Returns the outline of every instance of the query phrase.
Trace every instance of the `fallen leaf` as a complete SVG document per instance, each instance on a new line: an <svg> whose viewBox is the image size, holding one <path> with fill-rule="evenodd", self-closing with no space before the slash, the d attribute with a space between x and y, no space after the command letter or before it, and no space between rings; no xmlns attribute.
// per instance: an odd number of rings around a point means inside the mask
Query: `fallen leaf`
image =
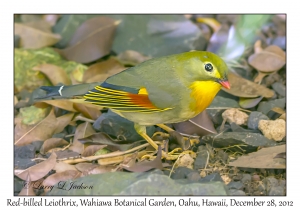
<svg viewBox="0 0 300 210"><path fill-rule="evenodd" d="M161 146L159 146L156 158L152 161L146 161L148 160L142 161L137 163L132 166L128 167L126 165L122 165L122 169L123 168L129 171L136 172L142 172L149 171L151 169L156 168L162 170L163 168L161 159L162 155L162 151Z"/></svg>
<svg viewBox="0 0 300 210"><path fill-rule="evenodd" d="M80 103L74 103L73 106L74 109L81 113L86 117L90 119L96 120L101 114L100 110L99 112L99 107L95 108L89 107L86 106L86 104Z"/></svg>
<svg viewBox="0 0 300 210"><path fill-rule="evenodd" d="M46 187L44 189L46 193L47 192L50 190L47 186L53 186L58 183L61 182L66 181L71 179L72 180L78 178L82 176L82 173L76 170L68 170L63 172L53 174L49 176L44 180L42 185ZM63 185L62 186L63 188Z"/></svg>
<svg viewBox="0 0 300 210"><path fill-rule="evenodd" d="M76 152L80 154L82 154L82 153L84 149L84 145L78 140L92 135L95 133L96 133L92 126L89 122L86 122L81 124L76 128L76 130L73 143L70 147L69 149Z"/></svg>
<svg viewBox="0 0 300 210"><path fill-rule="evenodd" d="M25 125L21 123L18 123L15 127L15 145L18 146L22 146L30 143L34 141L37 141L41 140L43 141L51 137L57 129L56 118L54 114L54 111L52 110L47 117L42 120L36 124L32 125Z"/></svg>
<svg viewBox="0 0 300 210"><path fill-rule="evenodd" d="M57 120L56 123L57 127L54 132L55 133L59 133L63 131L64 129L71 121L73 119L74 113L70 113L63 115L55 119Z"/></svg>
<svg viewBox="0 0 300 210"><path fill-rule="evenodd" d="M57 85L60 83L66 85L70 85L71 83L71 82L65 70L58 66L51 64L44 63L34 67L31 69L44 73L51 82L53 85Z"/></svg>
<svg viewBox="0 0 300 210"><path fill-rule="evenodd" d="M108 145L89 145L91 146L87 146L84 150L82 154L83 157L93 156L97 151L106 147Z"/></svg>
<svg viewBox="0 0 300 210"><path fill-rule="evenodd" d="M65 140L61 138L50 138L46 140L45 140L40 150L41 155L42 154L45 154L50 150L54 148L61 147L68 145L69 143Z"/></svg>
<svg viewBox="0 0 300 210"><path fill-rule="evenodd" d="M25 170L19 173L15 173L16 176L23 180L27 180L34 181L38 180L42 178L50 172L54 167L56 163L56 157L57 157L55 153L52 153L50 157L46 160L40 163L28 168Z"/></svg>
<svg viewBox="0 0 300 210"><path fill-rule="evenodd" d="M263 98L262 95L261 97L253 98L239 98L239 104L241 107L246 109L255 107Z"/></svg>
<svg viewBox="0 0 300 210"><path fill-rule="evenodd" d="M129 65L134 66L147 60L151 59L151 57L147 56L144 55L139 52L131 50L127 50L123 52L119 54L118 53L117 59L124 65Z"/></svg>
<svg viewBox="0 0 300 210"><path fill-rule="evenodd" d="M233 73L228 73L228 78L230 85L231 88L229 89L222 88L222 90L226 92L235 96L246 98L256 98L260 96L262 96L266 98L272 98L275 92L263 86L243 78Z"/></svg>
<svg viewBox="0 0 300 210"><path fill-rule="evenodd" d="M140 141L130 144L120 144L120 142L114 140L108 135L105 133L101 132L99 133L95 133L91 135L84 138L79 139L79 141L83 144L103 145L107 145L107 147L106 148L113 151L125 151L130 149L134 147L139 145L144 140Z"/></svg>
<svg viewBox="0 0 300 210"><path fill-rule="evenodd" d="M55 169L56 173L65 172L63 171L72 170L77 170L75 166L73 165L71 165L67 163L60 161L58 162L57 162L53 169L54 171Z"/></svg>
<svg viewBox="0 0 300 210"><path fill-rule="evenodd" d="M90 66L84 73L83 78L83 82L90 83L94 82L98 82L105 81L108 77L118 73L126 69L122 64L115 59L113 58L111 58L105 61L99 62Z"/></svg>
<svg viewBox="0 0 300 210"><path fill-rule="evenodd" d="M217 132L214 127L213 123L207 113L205 109L204 111L199 114L195 117L187 121L182 122L173 124L176 130L177 131L184 134L193 135L203 136L209 134L216 134Z"/></svg>
<svg viewBox="0 0 300 210"><path fill-rule="evenodd" d="M64 49L57 49L57 53L58 52L68 60L75 61L81 63L88 63L92 61L96 60L110 53L116 27L120 22L115 20L108 17L101 16L99 17L95 17L87 20L77 29L68 45L68 47Z"/></svg>
<svg viewBox="0 0 300 210"><path fill-rule="evenodd" d="M26 25L18 23L14 23L14 31L15 35L17 35L21 37L21 39L20 44L22 48L29 49L38 49L44 47L51 46L58 42L61 38L60 35L56 34L48 33L42 31Z"/></svg>
<svg viewBox="0 0 300 210"><path fill-rule="evenodd" d="M89 171L98 166L100 165L93 163L79 163L75 165L75 166L77 170L82 172Z"/></svg>
<svg viewBox="0 0 300 210"><path fill-rule="evenodd" d="M250 153L248 155L244 155L240 157L236 160L230 163L229 162L229 166L241 167L246 168L250 168L277 169L285 169L286 167L286 160L277 158L275 158L278 154L286 151L286 145L282 145L278 146L275 146L266 148L262 148L262 149L256 152Z"/></svg>

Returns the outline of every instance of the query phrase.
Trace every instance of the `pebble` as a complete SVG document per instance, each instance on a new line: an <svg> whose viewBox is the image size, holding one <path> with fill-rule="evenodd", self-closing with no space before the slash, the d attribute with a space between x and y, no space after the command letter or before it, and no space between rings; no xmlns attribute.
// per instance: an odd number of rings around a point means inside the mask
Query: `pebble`
<svg viewBox="0 0 300 210"><path fill-rule="evenodd" d="M251 182L251 175L249 174L243 174L243 176L241 180L241 181L243 184L247 184L247 183Z"/></svg>
<svg viewBox="0 0 300 210"><path fill-rule="evenodd" d="M268 193L269 196L284 196L286 194L284 188L281 186L275 186L271 187L271 188Z"/></svg>
<svg viewBox="0 0 300 210"><path fill-rule="evenodd" d="M199 169L203 169L205 167L207 160L208 156L208 152L207 148L203 145L198 147L198 152L196 153L198 153L194 163L194 168L195 170Z"/></svg>
<svg viewBox="0 0 300 210"><path fill-rule="evenodd" d="M191 181L199 181L201 178L200 174L197 172L192 172L187 175L187 179Z"/></svg>
<svg viewBox="0 0 300 210"><path fill-rule="evenodd" d="M230 108L232 109L228 109L222 113L222 115L223 119L230 123L234 122L235 123L238 125L246 125L248 120L248 115L245 113L235 108Z"/></svg>
<svg viewBox="0 0 300 210"><path fill-rule="evenodd" d="M232 189L229 190L229 195L232 196L245 196L246 195L244 191L240 190Z"/></svg>
<svg viewBox="0 0 300 210"><path fill-rule="evenodd" d="M256 174L255 173L252 177L252 181L260 181L260 176Z"/></svg>
<svg viewBox="0 0 300 210"><path fill-rule="evenodd" d="M279 82L276 82L272 84L273 91L274 89L279 95L284 96L286 95L286 88L284 84L283 86L283 84Z"/></svg>
<svg viewBox="0 0 300 210"><path fill-rule="evenodd" d="M228 189L235 189L240 190L244 188L244 184L242 182L238 181L232 181L227 185Z"/></svg>
<svg viewBox="0 0 300 210"><path fill-rule="evenodd" d="M260 112L254 111L250 113L247 124L249 129L257 130L258 128L258 124L260 120L269 120L269 118L267 116Z"/></svg>
<svg viewBox="0 0 300 210"><path fill-rule="evenodd" d="M286 104L286 98L282 98L280 99L279 99L267 101L260 102L257 109L258 112L262 112L263 114L267 115L270 110L275 107L278 107L284 109Z"/></svg>
<svg viewBox="0 0 300 210"><path fill-rule="evenodd" d="M189 168L183 167L179 167L175 169L175 172L174 170L171 176L172 179L186 179L189 173L194 172L195 172L195 171Z"/></svg>
<svg viewBox="0 0 300 210"><path fill-rule="evenodd" d="M259 129L263 134L266 138L277 141L281 141L286 135L286 122L282 119L277 119L273 121L271 120L260 120L259 123L258 127Z"/></svg>

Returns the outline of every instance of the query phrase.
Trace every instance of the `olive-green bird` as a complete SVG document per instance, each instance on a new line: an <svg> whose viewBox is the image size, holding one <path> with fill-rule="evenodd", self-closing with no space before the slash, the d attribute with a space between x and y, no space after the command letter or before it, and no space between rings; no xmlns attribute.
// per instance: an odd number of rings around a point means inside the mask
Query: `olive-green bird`
<svg viewBox="0 0 300 210"><path fill-rule="evenodd" d="M157 58L153 58L110 77L103 82L96 85L87 84L72 86L40 87L48 92L48 96L59 96L63 97L66 93L69 95L82 95L86 102L109 108L114 112L123 117L135 123L135 130L156 149L158 149L157 145L146 133L146 126L155 125L165 128L167 127L161 124L170 123L178 123L193 118L208 107L222 86L229 90L230 86L227 78L228 68L225 62L218 56L210 52L200 51L194 51ZM167 154L163 154L167 159Z"/></svg>

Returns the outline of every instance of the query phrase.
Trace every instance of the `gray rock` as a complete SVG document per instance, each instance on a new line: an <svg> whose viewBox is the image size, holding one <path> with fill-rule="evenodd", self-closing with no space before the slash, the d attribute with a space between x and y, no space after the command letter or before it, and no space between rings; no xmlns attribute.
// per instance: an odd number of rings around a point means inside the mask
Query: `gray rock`
<svg viewBox="0 0 300 210"><path fill-rule="evenodd" d="M202 145L203 146L199 146L198 149L197 156L194 162L194 168L195 170L202 169L205 167L207 160L208 156L208 152L206 151L208 151L206 147Z"/></svg>
<svg viewBox="0 0 300 210"><path fill-rule="evenodd" d="M183 167L179 167L175 169L171 176L172 179L186 179L188 175L189 174L193 172L197 172L189 168Z"/></svg>
<svg viewBox="0 0 300 210"><path fill-rule="evenodd" d="M251 175L249 174L243 174L243 176L241 180L242 183L245 184L252 182L251 181Z"/></svg>
<svg viewBox="0 0 300 210"><path fill-rule="evenodd" d="M283 187L281 186L275 186L271 187L271 188L268 193L269 196L284 196L286 193Z"/></svg>
<svg viewBox="0 0 300 210"><path fill-rule="evenodd" d="M283 84L279 82L276 82L272 84L273 91L274 89L278 94L282 96L286 96L286 88L284 84L283 86Z"/></svg>
<svg viewBox="0 0 300 210"><path fill-rule="evenodd" d="M279 107L283 109L285 108L286 102L286 98L282 98L282 99L271 100L266 102L267 101L260 102L257 109L258 112L262 112L263 114L267 115L270 110L275 107Z"/></svg>
<svg viewBox="0 0 300 210"><path fill-rule="evenodd" d="M201 140L205 143L207 143L211 145L216 148L222 148L234 145L243 145L242 149L246 151L244 152L251 152L256 151L258 146L273 146L277 143L273 141L268 139L262 135L258 133L235 132L226 132L228 133L223 133L215 135L209 135L203 136ZM241 149L237 147L231 147L230 150L233 151L241 151Z"/></svg>
<svg viewBox="0 0 300 210"><path fill-rule="evenodd" d="M267 116L260 112L254 111L250 113L248 120L248 128L255 130L258 130L258 124L260 120L269 120L269 118Z"/></svg>
<svg viewBox="0 0 300 210"><path fill-rule="evenodd" d="M188 174L187 177L188 180L195 182L199 181L201 178L200 174L198 173L200 172L192 172Z"/></svg>
<svg viewBox="0 0 300 210"><path fill-rule="evenodd" d="M273 177L266 177L263 181L264 185L265 183L266 189L268 192L270 191L272 187L277 187L279 184L277 179Z"/></svg>
<svg viewBox="0 0 300 210"><path fill-rule="evenodd" d="M213 173L211 174L206 176L200 180L198 181L202 183L211 182L218 181L223 182L223 181L219 173Z"/></svg>
<svg viewBox="0 0 300 210"><path fill-rule="evenodd" d="M229 190L229 195L232 196L245 196L246 195L244 191L240 190L232 189Z"/></svg>
<svg viewBox="0 0 300 210"><path fill-rule="evenodd" d="M233 189L242 190L244 188L244 184L242 182L238 181L234 182L236 181L232 181L228 184L227 185L228 189Z"/></svg>
<svg viewBox="0 0 300 210"><path fill-rule="evenodd" d="M110 195L190 195L228 195L228 193L224 183L220 182L198 183L190 183L182 184L176 180L171 179L167 176L158 174L148 173L139 173L117 172L112 172L110 173L91 175L73 180L68 180L64 185L67 189L72 182L73 182L87 186L94 186L90 188L71 190L60 189L57 184L56 184L52 190L47 193L47 195Z"/></svg>
<svg viewBox="0 0 300 210"><path fill-rule="evenodd" d="M208 109L207 109L206 110L208 114L211 118L214 123L215 124L220 125L222 122L223 121L222 114L226 109L209 109L210 108L216 108L227 107L238 108L239 106L238 102L232 99L227 98L219 96L216 96L213 101L210 105Z"/></svg>

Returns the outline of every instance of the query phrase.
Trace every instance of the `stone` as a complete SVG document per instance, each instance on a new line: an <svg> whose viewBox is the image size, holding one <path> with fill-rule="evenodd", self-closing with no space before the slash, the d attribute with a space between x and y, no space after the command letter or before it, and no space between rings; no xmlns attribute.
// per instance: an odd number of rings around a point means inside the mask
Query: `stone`
<svg viewBox="0 0 300 210"><path fill-rule="evenodd" d="M282 119L278 119L273 121L271 120L263 120L259 121L259 123L258 127L266 138L277 141L281 141L286 135L286 122Z"/></svg>
<svg viewBox="0 0 300 210"><path fill-rule="evenodd" d="M258 124L260 120L269 120L269 118L267 116L260 112L254 111L250 113L247 124L249 129L257 130L258 128Z"/></svg>
<svg viewBox="0 0 300 210"><path fill-rule="evenodd" d="M245 113L235 108L230 108L223 112L222 115L223 119L230 123L236 123L238 125L246 125L248 120L248 115Z"/></svg>

